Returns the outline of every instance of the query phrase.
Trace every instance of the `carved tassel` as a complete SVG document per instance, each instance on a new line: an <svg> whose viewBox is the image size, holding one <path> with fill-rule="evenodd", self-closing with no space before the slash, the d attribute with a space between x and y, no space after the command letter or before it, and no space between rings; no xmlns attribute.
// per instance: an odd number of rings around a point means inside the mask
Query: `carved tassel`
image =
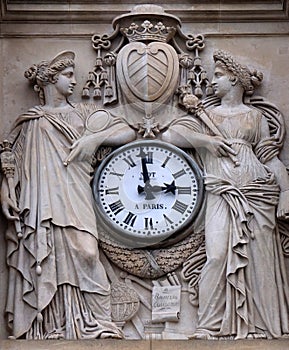
<svg viewBox="0 0 289 350"><path fill-rule="evenodd" d="M102 66L102 58L101 57L97 57L96 62L96 66L98 67Z"/></svg>
<svg viewBox="0 0 289 350"><path fill-rule="evenodd" d="M213 95L214 93L214 89L213 91L212 85L211 87L210 85L206 87L206 95L209 96Z"/></svg>
<svg viewBox="0 0 289 350"><path fill-rule="evenodd" d="M112 97L113 95L113 91L111 86L107 85L105 89L105 97Z"/></svg>
<svg viewBox="0 0 289 350"><path fill-rule="evenodd" d="M43 317L40 311L39 313L38 311L37 316L37 321L38 323L42 323L43 321Z"/></svg>
<svg viewBox="0 0 289 350"><path fill-rule="evenodd" d="M201 98L203 96L203 92L201 88L200 87L196 87L194 91L194 95L198 97L199 98Z"/></svg>
<svg viewBox="0 0 289 350"><path fill-rule="evenodd" d="M82 97L88 98L89 96L89 89L87 88L83 88L82 95Z"/></svg>
<svg viewBox="0 0 289 350"><path fill-rule="evenodd" d="M197 66L201 66L202 64L200 57L196 57L194 60L194 65Z"/></svg>
<svg viewBox="0 0 289 350"><path fill-rule="evenodd" d="M39 277L42 273L42 269L40 263L37 263L36 269L36 273Z"/></svg>
<svg viewBox="0 0 289 350"><path fill-rule="evenodd" d="M96 99L101 98L101 90L98 86L97 88L94 88L93 95L94 98Z"/></svg>
<svg viewBox="0 0 289 350"><path fill-rule="evenodd" d="M101 81L107 81L108 79L108 75L106 70L103 70L101 73L101 78L100 76Z"/></svg>

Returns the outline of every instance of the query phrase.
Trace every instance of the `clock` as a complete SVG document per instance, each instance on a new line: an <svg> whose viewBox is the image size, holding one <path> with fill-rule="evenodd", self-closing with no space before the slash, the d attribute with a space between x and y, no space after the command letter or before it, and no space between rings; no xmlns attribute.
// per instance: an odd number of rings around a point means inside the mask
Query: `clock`
<svg viewBox="0 0 289 350"><path fill-rule="evenodd" d="M130 143L117 149L104 159L95 173L93 184L93 190L95 201L95 208L99 224L105 228L105 232L118 242L133 248L149 247L165 241L172 236L181 235L192 228L192 223L199 211L203 201L203 179L200 169L190 156L180 149L170 144L157 140L138 140Z"/></svg>

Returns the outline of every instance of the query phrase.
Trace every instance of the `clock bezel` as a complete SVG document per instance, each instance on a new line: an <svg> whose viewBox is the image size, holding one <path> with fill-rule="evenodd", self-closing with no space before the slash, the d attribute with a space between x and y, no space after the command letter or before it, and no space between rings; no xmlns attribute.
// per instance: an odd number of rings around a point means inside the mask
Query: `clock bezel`
<svg viewBox="0 0 289 350"><path fill-rule="evenodd" d="M158 140L148 139L150 140L137 140L124 145L111 152L107 157L103 159L101 163L95 172L92 185L94 200L95 198L95 209L98 221L97 224L101 226L105 233L112 239L122 245L127 246L132 248L159 247L173 241L173 242L182 240L193 231L193 223L200 211L203 204L204 192L203 175L197 163L185 152L181 149L169 143ZM102 173L109 163L120 154L130 149L138 147L147 147L150 146L163 148L176 154L183 159L192 170L195 176L198 188L196 203L194 208L186 221L175 229L162 234L156 234L149 236L142 236L129 231L122 228L109 218L103 208L98 191L98 184Z"/></svg>

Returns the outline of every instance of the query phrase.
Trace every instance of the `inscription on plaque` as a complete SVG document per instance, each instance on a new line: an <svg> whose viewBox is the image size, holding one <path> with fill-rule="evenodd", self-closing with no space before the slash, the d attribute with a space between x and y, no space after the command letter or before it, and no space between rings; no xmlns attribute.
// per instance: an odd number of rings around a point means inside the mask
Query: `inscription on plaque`
<svg viewBox="0 0 289 350"><path fill-rule="evenodd" d="M154 323L170 321L171 322L178 322L180 317L180 304L181 290L181 286L154 286L152 296L152 322Z"/></svg>

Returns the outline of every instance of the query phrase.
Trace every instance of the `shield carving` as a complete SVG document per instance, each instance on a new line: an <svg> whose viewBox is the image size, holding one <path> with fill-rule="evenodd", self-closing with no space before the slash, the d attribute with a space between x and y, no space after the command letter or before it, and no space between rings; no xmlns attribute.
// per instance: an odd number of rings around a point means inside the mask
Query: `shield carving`
<svg viewBox="0 0 289 350"><path fill-rule="evenodd" d="M123 47L118 56L117 63L117 75L120 88L130 103L132 103L142 110L144 110L147 104L152 104L154 109L158 106L165 103L168 99L172 97L176 89L179 77L179 64L177 54L173 47L165 43L155 42L147 44L140 42L133 42Z"/></svg>

